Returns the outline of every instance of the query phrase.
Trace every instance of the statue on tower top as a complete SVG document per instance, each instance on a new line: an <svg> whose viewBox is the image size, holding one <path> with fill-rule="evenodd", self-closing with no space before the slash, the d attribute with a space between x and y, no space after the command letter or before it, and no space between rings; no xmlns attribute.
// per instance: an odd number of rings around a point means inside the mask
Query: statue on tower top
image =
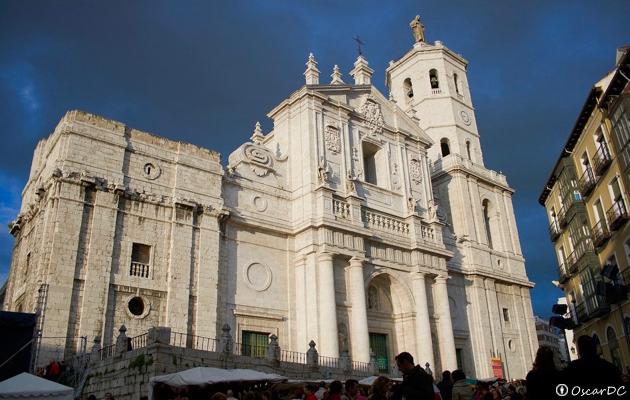
<svg viewBox="0 0 630 400"><path fill-rule="evenodd" d="M410 23L410 27L412 31L415 41L416 42L425 42L424 30L424 26L420 20L420 16L416 14L416 16Z"/></svg>

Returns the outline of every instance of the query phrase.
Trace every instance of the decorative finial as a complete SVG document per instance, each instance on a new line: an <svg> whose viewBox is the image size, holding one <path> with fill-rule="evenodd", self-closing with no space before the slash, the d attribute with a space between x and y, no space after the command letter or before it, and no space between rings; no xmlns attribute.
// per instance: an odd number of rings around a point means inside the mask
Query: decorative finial
<svg viewBox="0 0 630 400"><path fill-rule="evenodd" d="M424 30L424 26L420 20L420 16L416 14L416 16L410 23L410 27L416 43L423 42L425 42Z"/></svg>
<svg viewBox="0 0 630 400"><path fill-rule="evenodd" d="M333 72L331 75L332 79L331 84L344 84L344 83L341 77L342 77L342 73L341 73L339 68L338 65L334 65Z"/></svg>
<svg viewBox="0 0 630 400"><path fill-rule="evenodd" d="M259 121L257 121L255 127L254 131L251 137L251 140L255 143L261 143L264 138L262 131L261 125Z"/></svg>
<svg viewBox="0 0 630 400"><path fill-rule="evenodd" d="M354 67L350 74L354 79L356 85L371 85L371 77L374 72L369 66L368 61L361 55L359 55L354 63Z"/></svg>
<svg viewBox="0 0 630 400"><path fill-rule="evenodd" d="M319 84L319 74L320 72L317 67L317 62L312 52L309 55L308 60L306 64L307 68L304 74L306 81L306 85L313 84Z"/></svg>

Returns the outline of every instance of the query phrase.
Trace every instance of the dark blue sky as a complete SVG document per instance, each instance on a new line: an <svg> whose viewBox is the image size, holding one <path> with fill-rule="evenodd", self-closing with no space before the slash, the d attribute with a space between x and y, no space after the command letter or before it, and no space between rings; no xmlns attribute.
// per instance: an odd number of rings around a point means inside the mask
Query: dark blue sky
<svg viewBox="0 0 630 400"><path fill-rule="evenodd" d="M556 277L556 263L547 232L547 220L537 198L584 101L590 86L613 67L616 47L630 43L630 1L502 1L288 1L52 1L1 0L0 13L0 226L15 218L36 142L49 134L67 109L80 109L121 121L139 129L218 150L224 158L250 135L257 119L268 132L271 125L264 115L303 83L304 63L309 52L314 52L325 80L338 63L346 79L356 56L355 35L363 37L365 54L375 72L375 84L384 92L384 71L389 60L402 56L413 43L407 22L420 13L429 41L440 40L470 61L468 74L487 167L503 171L516 191L514 203L529 276L536 284L533 295L535 313L545 315L560 292L549 283ZM0 283L6 279L13 240L4 228L0 233Z"/></svg>

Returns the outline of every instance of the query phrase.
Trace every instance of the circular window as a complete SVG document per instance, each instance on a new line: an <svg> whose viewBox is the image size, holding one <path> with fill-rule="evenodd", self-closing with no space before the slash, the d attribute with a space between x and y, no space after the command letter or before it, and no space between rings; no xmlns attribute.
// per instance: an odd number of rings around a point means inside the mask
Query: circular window
<svg viewBox="0 0 630 400"><path fill-rule="evenodd" d="M145 306L144 302L142 298L137 296L132 298L131 298L128 303L128 308L131 313L132 314L136 316L142 316L145 310Z"/></svg>
<svg viewBox="0 0 630 400"><path fill-rule="evenodd" d="M152 180L156 179L160 176L161 172L160 167L152 163L146 163L143 168L144 173L147 178Z"/></svg>

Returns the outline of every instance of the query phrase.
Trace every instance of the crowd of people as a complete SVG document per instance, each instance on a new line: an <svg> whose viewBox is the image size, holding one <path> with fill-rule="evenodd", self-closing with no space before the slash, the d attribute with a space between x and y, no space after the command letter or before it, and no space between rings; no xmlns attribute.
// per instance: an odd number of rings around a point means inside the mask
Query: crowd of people
<svg viewBox="0 0 630 400"><path fill-rule="evenodd" d="M596 343L590 336L581 336L577 342L579 359L571 362L564 370L558 369L554 362L554 354L550 348L543 346L539 347L533 367L524 380L507 381L502 379L472 382L462 370L444 371L440 380L435 383L432 376L421 367L415 364L411 354L404 352L396 356L396 364L403 376L402 381L392 380L383 376L379 377L368 387L360 385L356 380L334 381L330 383L306 384L286 398L294 400L465 400L540 400L568 398L630 398L630 377L622 374L616 366L600 357ZM235 397L233 393L216 392L210 399L215 400L275 400L280 398L274 389L263 392L247 392ZM616 388L612 397L610 388ZM559 389L559 385L567 388Z"/></svg>
<svg viewBox="0 0 630 400"><path fill-rule="evenodd" d="M400 353L395 359L398 370L402 373L403 379L393 379L383 376L376 377L370 385L362 384L354 379L326 382L285 383L275 384L268 382L245 385L222 384L202 387L174 387L164 384L156 384L153 393L153 400L194 400L198 399L223 400L502 400L542 400L586 398L590 399L607 398L630 398L630 376L622 374L616 366L600 357L595 340L586 334L577 340L578 358L561 371L555 364L553 350L542 345L538 350L533 366L524 380L491 379L479 381L469 379L463 370L443 371L440 381L434 381L433 376L420 366L415 364L412 355L406 352ZM57 379L62 373L63 366L52 360L50 364L39 372L44 376ZM108 393L107 400L113 400L112 395ZM615 390L611 396L611 387Z"/></svg>

